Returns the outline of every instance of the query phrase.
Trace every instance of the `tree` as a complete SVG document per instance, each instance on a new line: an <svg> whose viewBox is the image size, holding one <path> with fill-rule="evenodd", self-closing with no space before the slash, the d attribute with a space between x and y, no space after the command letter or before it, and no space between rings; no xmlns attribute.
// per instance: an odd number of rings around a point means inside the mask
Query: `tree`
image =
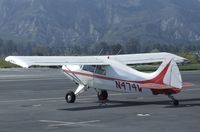
<svg viewBox="0 0 200 132"><path fill-rule="evenodd" d="M91 49L91 53L96 55L100 54L101 51L101 54L106 54L104 55L109 54L110 54L110 46L105 42L102 42L98 43L92 46Z"/></svg>
<svg viewBox="0 0 200 132"><path fill-rule="evenodd" d="M125 47L126 51L125 52L129 54L132 53L139 53L141 50L141 45L139 40L137 39L131 38L133 39L131 39L126 43Z"/></svg>
<svg viewBox="0 0 200 132"><path fill-rule="evenodd" d="M119 44L115 44L111 45L111 49L110 47L111 51L111 54L117 54L125 52L124 51L124 49L122 45L118 43Z"/></svg>
<svg viewBox="0 0 200 132"><path fill-rule="evenodd" d="M32 50L32 54L35 55L40 56L44 56L51 55L50 48L44 45L36 45Z"/></svg>

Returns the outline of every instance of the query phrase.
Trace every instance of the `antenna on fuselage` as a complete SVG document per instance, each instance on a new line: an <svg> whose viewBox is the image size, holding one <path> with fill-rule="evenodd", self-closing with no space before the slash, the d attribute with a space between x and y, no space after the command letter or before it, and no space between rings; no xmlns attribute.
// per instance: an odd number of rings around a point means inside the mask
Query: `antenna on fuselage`
<svg viewBox="0 0 200 132"><path fill-rule="evenodd" d="M99 53L98 56L100 56L103 51L103 48L102 48Z"/></svg>
<svg viewBox="0 0 200 132"><path fill-rule="evenodd" d="M119 55L122 50L120 49L117 53L116 55Z"/></svg>

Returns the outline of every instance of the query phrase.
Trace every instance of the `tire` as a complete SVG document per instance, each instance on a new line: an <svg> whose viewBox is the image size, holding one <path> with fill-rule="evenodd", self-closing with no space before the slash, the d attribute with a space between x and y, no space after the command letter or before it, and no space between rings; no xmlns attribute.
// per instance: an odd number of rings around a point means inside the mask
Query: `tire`
<svg viewBox="0 0 200 132"><path fill-rule="evenodd" d="M65 98L67 103L74 103L76 99L76 96L73 91L69 91L66 95Z"/></svg>
<svg viewBox="0 0 200 132"><path fill-rule="evenodd" d="M98 96L99 101L106 100L107 100L108 96L108 94L106 90L100 90L102 91L98 92L97 96Z"/></svg>
<svg viewBox="0 0 200 132"><path fill-rule="evenodd" d="M174 100L173 103L174 106L178 106L179 105L179 101L178 100Z"/></svg>

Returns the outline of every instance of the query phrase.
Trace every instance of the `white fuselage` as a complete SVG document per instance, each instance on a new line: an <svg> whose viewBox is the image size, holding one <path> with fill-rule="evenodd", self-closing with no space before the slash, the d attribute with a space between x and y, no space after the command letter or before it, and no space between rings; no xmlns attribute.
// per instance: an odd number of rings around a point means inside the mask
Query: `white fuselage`
<svg viewBox="0 0 200 132"><path fill-rule="evenodd" d="M111 91L128 92L135 92L143 90L140 87L140 83L137 82L137 80L145 80L145 78L143 78L140 76L134 76L134 75L130 73L128 74L123 71L117 70L109 66L103 66L103 70L99 68L96 66L90 67L90 66L70 65L66 65L62 67L62 68L65 74L74 81L79 84L83 84L90 88L102 89Z"/></svg>

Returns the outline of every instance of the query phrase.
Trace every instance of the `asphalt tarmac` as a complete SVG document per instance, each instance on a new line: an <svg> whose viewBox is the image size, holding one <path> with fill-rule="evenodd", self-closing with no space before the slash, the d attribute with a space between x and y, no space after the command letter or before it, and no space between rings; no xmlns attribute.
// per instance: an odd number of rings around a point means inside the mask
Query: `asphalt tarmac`
<svg viewBox="0 0 200 132"><path fill-rule="evenodd" d="M200 132L200 71L192 71L182 72L183 80L195 84L191 88L183 89L181 93L175 95L175 99L179 99L180 104L177 108L173 106L167 96L162 95L156 96L147 91L143 93L138 93L130 94L109 92L109 102L105 105L100 105L97 99L95 90L91 89L79 96L74 104L67 104L64 98L67 91L74 90L77 86L64 75L61 70L55 69L0 69L0 132L97 132L122 132L120 131L129 132L175 132Z"/></svg>

